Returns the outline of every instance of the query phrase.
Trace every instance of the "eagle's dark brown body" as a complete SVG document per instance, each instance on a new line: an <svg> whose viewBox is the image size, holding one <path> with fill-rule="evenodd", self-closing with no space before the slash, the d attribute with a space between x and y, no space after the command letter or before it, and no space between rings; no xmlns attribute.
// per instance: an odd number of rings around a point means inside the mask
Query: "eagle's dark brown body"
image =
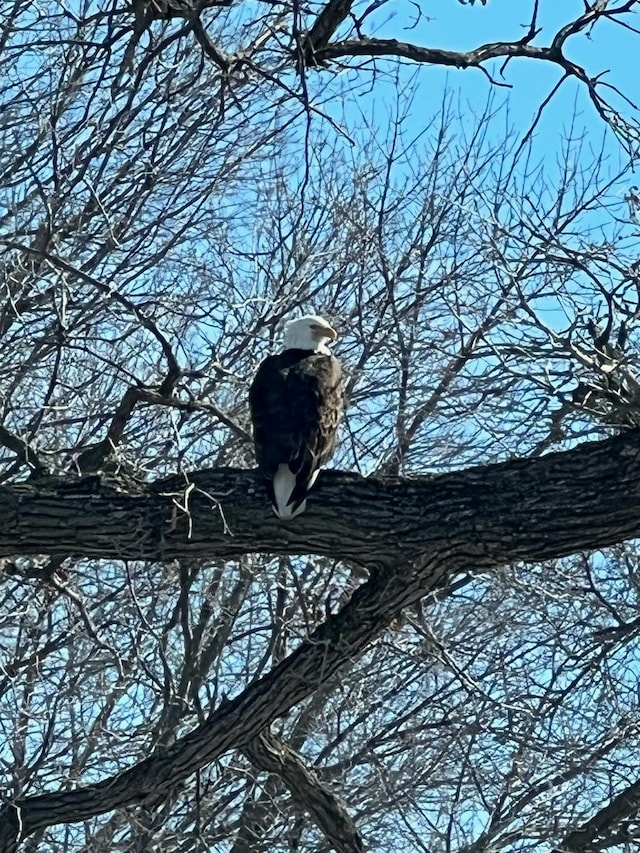
<svg viewBox="0 0 640 853"><path fill-rule="evenodd" d="M343 412L343 394L340 363L333 355L293 348L266 358L261 364L251 386L249 398L257 463L265 479L268 495L277 514L282 518L292 517L304 509L304 501L315 480L318 470L331 456L335 446L336 434ZM283 489L287 493L283 501Z"/></svg>

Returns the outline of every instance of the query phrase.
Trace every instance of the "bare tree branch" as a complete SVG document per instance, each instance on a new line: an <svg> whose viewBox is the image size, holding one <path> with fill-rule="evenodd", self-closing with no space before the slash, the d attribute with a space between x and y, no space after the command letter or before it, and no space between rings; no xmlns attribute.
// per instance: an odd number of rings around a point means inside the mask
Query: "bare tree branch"
<svg viewBox="0 0 640 853"><path fill-rule="evenodd" d="M0 425L0 443L16 454L19 460L23 463L30 469L32 476L37 476L45 473L45 467L31 447L24 441L10 432L3 426Z"/></svg>

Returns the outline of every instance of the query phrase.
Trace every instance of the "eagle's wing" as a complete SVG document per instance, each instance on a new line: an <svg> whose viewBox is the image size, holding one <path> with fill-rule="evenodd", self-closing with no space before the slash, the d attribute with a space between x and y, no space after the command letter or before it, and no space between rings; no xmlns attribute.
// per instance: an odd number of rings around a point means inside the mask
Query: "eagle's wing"
<svg viewBox="0 0 640 853"><path fill-rule="evenodd" d="M281 371L282 366L280 356L269 356L260 365L249 390L249 400L256 459L258 466L265 477L272 478L280 462L278 458L283 450L280 446L282 431L281 424L286 421L286 376Z"/></svg>
<svg viewBox="0 0 640 853"><path fill-rule="evenodd" d="M291 437L289 466L301 483L308 482L311 474L327 461L334 451L337 431L343 412L343 394L340 363L335 357L321 354L313 354L300 362L299 368L289 372L288 379L291 397L300 401L295 421L295 429Z"/></svg>

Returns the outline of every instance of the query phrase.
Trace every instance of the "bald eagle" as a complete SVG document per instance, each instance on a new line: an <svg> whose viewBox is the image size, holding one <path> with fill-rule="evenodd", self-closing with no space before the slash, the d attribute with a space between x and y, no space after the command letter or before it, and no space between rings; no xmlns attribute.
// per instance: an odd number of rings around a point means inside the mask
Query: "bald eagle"
<svg viewBox="0 0 640 853"><path fill-rule="evenodd" d="M305 511L307 495L314 484L320 468L333 454L337 430L343 413L343 395L340 364L326 344L337 339L337 333L326 320L315 315L307 315L286 323L284 337L284 350L278 354L267 357L260 365L250 388L249 399L257 464L264 478L269 499L277 516L283 519L290 519Z"/></svg>

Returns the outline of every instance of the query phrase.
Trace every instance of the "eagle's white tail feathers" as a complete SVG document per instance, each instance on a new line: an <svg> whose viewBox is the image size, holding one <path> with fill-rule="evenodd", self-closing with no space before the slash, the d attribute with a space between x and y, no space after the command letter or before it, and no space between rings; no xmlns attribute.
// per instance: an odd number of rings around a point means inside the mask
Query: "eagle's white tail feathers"
<svg viewBox="0 0 640 853"><path fill-rule="evenodd" d="M306 507L306 500L304 500L293 512L290 506L285 507L281 513L275 506L272 506L273 511L276 516L283 520L289 520L294 518L301 514L305 511Z"/></svg>
<svg viewBox="0 0 640 853"><path fill-rule="evenodd" d="M296 484L296 480L295 476L287 464L280 464L273 478L273 489L275 501L274 511L276 515L283 519L293 518L294 515L302 511L301 507L298 507L295 514L291 506L288 505L292 492Z"/></svg>
<svg viewBox="0 0 640 853"><path fill-rule="evenodd" d="M296 485L296 477L287 464L280 464L273 478L273 490L275 499L274 512L278 517L284 520L293 519L305 511L306 507L306 500L303 500L295 509L289 503L293 491ZM312 489L320 470L315 470L311 476L308 485L308 489Z"/></svg>

